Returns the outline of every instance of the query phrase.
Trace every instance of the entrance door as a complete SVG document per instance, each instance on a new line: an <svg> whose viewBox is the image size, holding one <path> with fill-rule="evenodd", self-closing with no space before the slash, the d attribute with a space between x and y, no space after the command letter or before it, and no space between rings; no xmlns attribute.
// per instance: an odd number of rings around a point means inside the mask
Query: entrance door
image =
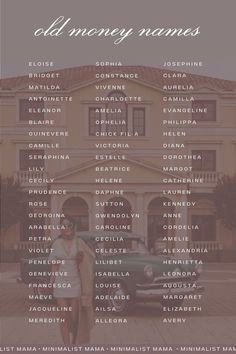
<svg viewBox="0 0 236 354"><path fill-rule="evenodd" d="M114 218L108 217L104 219L104 226L109 225L115 225L119 226L125 225L126 227L130 224L130 229L127 228L127 232L132 231L132 220L130 216L132 211L132 209L130 203L124 198L113 198L108 201L118 202L120 204L117 206L106 206L104 209L104 213L107 214L118 214L125 215L125 217L118 218Z"/></svg>
<svg viewBox="0 0 236 354"><path fill-rule="evenodd" d="M165 218L163 217L164 213L173 213L174 209L173 207L168 207L164 206L164 202L169 201L169 199L165 198L157 197L150 202L148 209L148 249L150 250L155 248L155 242L160 241L164 238L168 238L167 237L172 234L172 232L168 230L169 229L162 226L167 226L171 223L173 222L173 218L171 219Z"/></svg>
<svg viewBox="0 0 236 354"><path fill-rule="evenodd" d="M88 206L86 202L82 198L78 197L72 197L65 201L62 208L64 214L72 216L75 221L75 227L76 231L88 231L89 229L89 219Z"/></svg>

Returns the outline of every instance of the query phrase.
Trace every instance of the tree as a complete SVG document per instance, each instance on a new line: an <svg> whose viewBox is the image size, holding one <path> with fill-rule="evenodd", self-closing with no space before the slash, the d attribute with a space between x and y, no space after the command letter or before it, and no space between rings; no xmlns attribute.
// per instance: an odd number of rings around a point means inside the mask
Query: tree
<svg viewBox="0 0 236 354"><path fill-rule="evenodd" d="M219 179L214 191L213 195L215 203L216 209L216 217L222 220L223 224L229 229L232 230L236 229L236 174L232 176L228 176L224 175L223 177Z"/></svg>
<svg viewBox="0 0 236 354"><path fill-rule="evenodd" d="M5 231L12 225L20 221L25 217L27 209L27 194L21 188L19 183L14 181L14 177L10 177L2 178L0 175L0 192L1 210L0 227L1 231Z"/></svg>

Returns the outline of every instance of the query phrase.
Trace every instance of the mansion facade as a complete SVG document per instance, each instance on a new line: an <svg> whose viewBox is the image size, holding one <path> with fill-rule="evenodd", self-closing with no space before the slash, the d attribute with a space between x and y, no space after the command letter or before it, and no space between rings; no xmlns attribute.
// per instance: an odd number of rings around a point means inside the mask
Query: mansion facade
<svg viewBox="0 0 236 354"><path fill-rule="evenodd" d="M236 82L189 74L183 74L168 70L138 66L114 67L83 66L55 71L42 75L38 74L0 80L1 150L2 177L13 176L28 196L27 211L24 220L11 226L1 237L2 259L15 260L17 252L27 249L37 239L40 246L48 238L55 238L59 232L57 228L60 214L72 215L76 222L77 231L86 230L96 231L125 229L143 237L150 250L158 241L165 240L170 247L177 247L185 241L193 249L203 248L208 250L206 258L210 260L235 260L236 242L236 232L228 230L216 217L212 193L221 175L233 175L236 171ZM29 228L33 225L45 226L41 228ZM113 215L120 215L114 222Z"/></svg>

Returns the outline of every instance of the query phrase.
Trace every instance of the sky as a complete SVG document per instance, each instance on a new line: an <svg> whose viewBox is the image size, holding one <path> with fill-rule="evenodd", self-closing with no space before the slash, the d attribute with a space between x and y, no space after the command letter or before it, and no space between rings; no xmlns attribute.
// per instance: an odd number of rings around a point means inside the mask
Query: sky
<svg viewBox="0 0 236 354"><path fill-rule="evenodd" d="M199 74L232 80L236 80L236 39L236 23L235 19L236 9L236 0L112 0L1 0L1 70L0 74L2 78L23 75L29 72L27 64L29 60L52 60L55 64L55 69L85 65L94 65L96 61L121 61L123 65L142 65L156 67L161 67L165 61L203 61L203 67L195 69L184 70ZM112 38L71 38L65 35L58 37L34 37L34 31L39 27L47 28L58 16L64 16L71 19L71 24L76 27L95 28L109 27L128 28L167 28L171 27L194 28L200 25L200 35L194 37L178 38L162 37L144 38L130 37L118 45L114 45Z"/></svg>

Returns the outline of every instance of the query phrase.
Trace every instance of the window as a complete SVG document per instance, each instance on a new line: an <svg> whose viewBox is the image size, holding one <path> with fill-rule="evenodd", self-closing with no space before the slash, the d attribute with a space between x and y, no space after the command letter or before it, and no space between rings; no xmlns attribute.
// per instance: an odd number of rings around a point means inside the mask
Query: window
<svg viewBox="0 0 236 354"><path fill-rule="evenodd" d="M202 109L202 110L206 109L206 112L200 112L192 113L192 119L201 122L212 122L216 121L216 101L214 100L196 100L192 102L192 108L196 110L197 109Z"/></svg>
<svg viewBox="0 0 236 354"><path fill-rule="evenodd" d="M77 216L73 216L73 218L75 221L75 227L76 231L88 231L89 229L89 219L88 215L75 215Z"/></svg>
<svg viewBox="0 0 236 354"><path fill-rule="evenodd" d="M42 111L43 107L44 109L44 104L45 103L36 101L37 102L32 102L27 99L20 99L19 104L19 120L22 121L29 121L30 119L39 120L44 120L44 114ZM30 108L32 111L32 113L30 112L29 111ZM40 110L39 111L39 112L36 111Z"/></svg>
<svg viewBox="0 0 236 354"><path fill-rule="evenodd" d="M192 150L192 155L200 155L201 157L201 159L196 160L192 160L192 167L193 171L216 171L216 151L214 150Z"/></svg>
<svg viewBox="0 0 236 354"><path fill-rule="evenodd" d="M127 109L127 105L125 101L125 97L126 97L124 93L119 91L118 91L111 92L108 96L110 100L106 108L110 111L107 113L106 118L107 122L106 127L106 131L109 132L117 132L117 134L120 134L120 132L127 132L128 130Z"/></svg>
<svg viewBox="0 0 236 354"><path fill-rule="evenodd" d="M100 133L101 131L101 115L100 111L98 107L92 107L90 108L89 109L89 136L96 136L97 131L98 132ZM100 124L97 124L98 123Z"/></svg>
<svg viewBox="0 0 236 354"><path fill-rule="evenodd" d="M44 154L44 150L34 150L24 149L19 151L19 169L22 171L28 171L28 169L32 167L36 167L41 168L39 167L44 167L44 160L40 159L34 159L36 160L30 159L29 160L29 155L42 155Z"/></svg>
<svg viewBox="0 0 236 354"><path fill-rule="evenodd" d="M137 132L139 136L145 136L145 108L133 108L133 133Z"/></svg>
<svg viewBox="0 0 236 354"><path fill-rule="evenodd" d="M192 225L198 225L199 229L193 230L192 233L192 241L216 241L216 217L213 215L192 215Z"/></svg>

